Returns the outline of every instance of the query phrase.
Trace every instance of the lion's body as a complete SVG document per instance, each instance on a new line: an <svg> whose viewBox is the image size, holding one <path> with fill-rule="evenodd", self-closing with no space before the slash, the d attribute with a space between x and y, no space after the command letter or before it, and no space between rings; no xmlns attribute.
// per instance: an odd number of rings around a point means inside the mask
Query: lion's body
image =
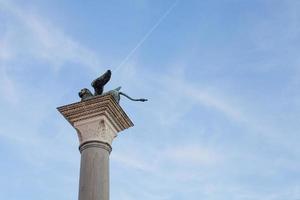
<svg viewBox="0 0 300 200"><path fill-rule="evenodd" d="M122 95L133 101L147 101L147 99L134 99L122 92L120 92L121 87L119 87L113 90L103 93L104 86L110 79L111 75L111 71L109 70L108 69L105 73L93 81L91 84L95 91L93 96L92 92L89 89L85 88L83 88L79 93L79 97L81 98L81 102L82 101L89 99L90 99L96 96L103 95L111 94L118 103L119 103L120 99L120 95Z"/></svg>

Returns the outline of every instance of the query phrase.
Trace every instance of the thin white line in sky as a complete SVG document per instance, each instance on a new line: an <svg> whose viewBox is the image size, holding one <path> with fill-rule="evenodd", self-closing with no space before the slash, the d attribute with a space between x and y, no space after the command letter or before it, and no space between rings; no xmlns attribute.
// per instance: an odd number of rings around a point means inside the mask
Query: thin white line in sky
<svg viewBox="0 0 300 200"><path fill-rule="evenodd" d="M152 33L162 22L170 13L174 8L177 4L179 0L176 0L166 11L158 20L154 25L144 36L137 44L129 53L123 60L119 65L114 71L115 72L119 70L129 59L136 51L148 38Z"/></svg>

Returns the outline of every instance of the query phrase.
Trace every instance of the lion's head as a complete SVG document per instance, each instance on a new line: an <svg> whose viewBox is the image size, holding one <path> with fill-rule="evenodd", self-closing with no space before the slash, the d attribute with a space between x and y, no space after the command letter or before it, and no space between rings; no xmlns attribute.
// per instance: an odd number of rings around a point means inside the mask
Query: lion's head
<svg viewBox="0 0 300 200"><path fill-rule="evenodd" d="M90 91L90 90L86 88L82 88L84 89L80 89L82 90L78 93L80 98L82 99L80 100L85 100L89 98L93 97L93 95Z"/></svg>

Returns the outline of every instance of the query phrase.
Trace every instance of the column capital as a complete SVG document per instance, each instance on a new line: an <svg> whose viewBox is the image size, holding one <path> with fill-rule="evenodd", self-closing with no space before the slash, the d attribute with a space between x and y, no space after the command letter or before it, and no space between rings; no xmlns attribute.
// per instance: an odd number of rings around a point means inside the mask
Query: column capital
<svg viewBox="0 0 300 200"><path fill-rule="evenodd" d="M117 135L121 131L128 128L133 126L132 122L120 106L115 100L112 95L108 94L106 95L96 96L91 99L63 106L57 108L58 110L65 118L77 131L80 145L90 141L97 141L105 143L111 145L113 140Z"/></svg>

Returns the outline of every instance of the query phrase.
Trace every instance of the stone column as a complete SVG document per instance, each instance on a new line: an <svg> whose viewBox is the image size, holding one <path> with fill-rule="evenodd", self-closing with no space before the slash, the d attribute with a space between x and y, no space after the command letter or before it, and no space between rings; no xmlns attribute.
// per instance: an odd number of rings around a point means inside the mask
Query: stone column
<svg viewBox="0 0 300 200"><path fill-rule="evenodd" d="M59 111L76 130L79 138L79 148L81 155L80 177L79 182L79 200L109 200L109 155L112 149L111 147L113 139L116 137L119 132L133 126L133 124L124 111L114 99L112 95L108 94L103 96L97 96L91 99L80 102L67 105L58 108Z"/></svg>

